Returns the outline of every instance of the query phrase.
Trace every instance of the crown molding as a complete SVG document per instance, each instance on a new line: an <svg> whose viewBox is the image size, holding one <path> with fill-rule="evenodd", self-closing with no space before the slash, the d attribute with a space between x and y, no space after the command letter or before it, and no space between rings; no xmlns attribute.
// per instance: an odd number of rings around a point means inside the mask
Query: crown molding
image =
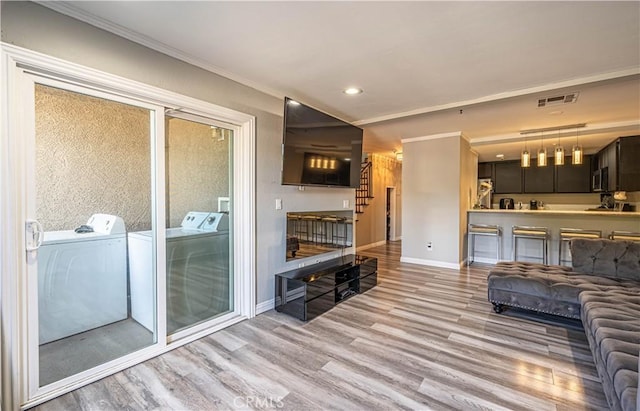
<svg viewBox="0 0 640 411"><path fill-rule="evenodd" d="M228 71L211 63L181 51L175 48L132 30L119 25L77 8L71 2L63 1L34 1L39 5L111 33L128 40L169 56L190 64L257 90L274 97L281 99L285 98L285 93L265 86L256 82Z"/></svg>
<svg viewBox="0 0 640 411"><path fill-rule="evenodd" d="M640 75L640 66L628 69L610 72L584 77L552 83L541 86L532 87L489 95L473 99L464 100L445 104L425 107L403 112L396 113L360 120L352 123L359 126L368 125L398 119L405 117L464 107L472 105L490 102L544 92L570 87L627 77Z"/></svg>
<svg viewBox="0 0 640 411"><path fill-rule="evenodd" d="M401 140L402 144L418 142L446 138L455 137L459 137L469 141L463 134L461 131L442 133L432 135L402 139Z"/></svg>

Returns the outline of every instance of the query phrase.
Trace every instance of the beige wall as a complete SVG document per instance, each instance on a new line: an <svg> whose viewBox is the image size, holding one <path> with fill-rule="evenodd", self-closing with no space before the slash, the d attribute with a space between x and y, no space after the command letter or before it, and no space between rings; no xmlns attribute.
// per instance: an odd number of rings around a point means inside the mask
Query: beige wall
<svg viewBox="0 0 640 411"><path fill-rule="evenodd" d="M213 212L217 211L218 197L229 197L229 152L232 130L213 129L208 125L176 118L171 118L168 122L168 138L166 150L166 166L169 201L167 209L168 227L179 227L186 213L190 211L206 211Z"/></svg>
<svg viewBox="0 0 640 411"><path fill-rule="evenodd" d="M44 86L38 85L35 92L36 115L36 172L37 208L36 215L46 231L72 229L86 222L91 215L97 213L113 214L122 217L128 230L149 229L151 225L150 150L149 111L136 107Z"/></svg>
<svg viewBox="0 0 640 411"><path fill-rule="evenodd" d="M128 232L151 229L151 174L149 112L144 109L45 86L37 85L35 94L36 110L37 217L46 231L71 229L86 222L91 215L97 213L113 214L123 218ZM166 152L167 191L169 198L167 216L169 228L178 226L188 211L217 211L218 197L229 197L229 147L232 135L230 130L212 130L209 125L173 118L168 121Z"/></svg>
<svg viewBox="0 0 640 411"><path fill-rule="evenodd" d="M377 154L373 154L368 157L372 163L373 197L365 208L363 213L357 215L357 231L356 246L360 247L386 240L386 205L387 187L395 187L396 209L395 217L396 219L396 239L402 235L402 164L394 159Z"/></svg>

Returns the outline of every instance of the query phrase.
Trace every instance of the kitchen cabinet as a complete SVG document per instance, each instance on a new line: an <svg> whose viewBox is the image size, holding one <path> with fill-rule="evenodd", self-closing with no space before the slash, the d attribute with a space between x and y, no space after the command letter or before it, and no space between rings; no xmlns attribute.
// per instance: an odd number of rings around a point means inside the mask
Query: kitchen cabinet
<svg viewBox="0 0 640 411"><path fill-rule="evenodd" d="M583 159L583 164L579 165L575 165L571 164L571 156L565 157L565 164L562 166L555 166L555 192L560 193L587 193L591 192L591 175L592 165L591 167L592 156L586 155Z"/></svg>
<svg viewBox="0 0 640 411"><path fill-rule="evenodd" d="M481 179L486 178L494 180L493 179L493 164L495 163L489 162L485 162L481 163L478 163L478 178Z"/></svg>
<svg viewBox="0 0 640 411"><path fill-rule="evenodd" d="M640 136L619 138L618 151L618 162L616 170L617 178L617 190L622 191L640 191Z"/></svg>
<svg viewBox="0 0 640 411"><path fill-rule="evenodd" d="M554 193L554 166L552 166L553 160L552 158L548 158L547 163L548 165L544 167L538 167L533 161L531 166L523 169L524 193Z"/></svg>
<svg viewBox="0 0 640 411"><path fill-rule="evenodd" d="M494 194L509 194L522 193L522 170L520 161L503 161L494 163Z"/></svg>
<svg viewBox="0 0 640 411"><path fill-rule="evenodd" d="M530 168L522 168L519 161L505 161L482 163L478 163L478 178L490 178L494 181L494 194L543 193L591 193L592 163L595 168L596 156L585 156L582 165L572 165L570 156L566 156L564 166L553 166L553 157L548 159L548 167L537 167L534 161ZM638 165L640 163L640 157L636 157Z"/></svg>
<svg viewBox="0 0 640 411"><path fill-rule="evenodd" d="M594 171L600 169L607 168L608 172L607 191L640 191L640 136L628 136L619 138L608 145L595 155L593 169Z"/></svg>

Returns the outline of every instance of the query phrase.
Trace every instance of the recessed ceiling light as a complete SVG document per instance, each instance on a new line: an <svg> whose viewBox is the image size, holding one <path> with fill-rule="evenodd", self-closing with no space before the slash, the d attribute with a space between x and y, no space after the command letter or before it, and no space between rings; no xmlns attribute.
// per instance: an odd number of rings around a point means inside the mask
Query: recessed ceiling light
<svg viewBox="0 0 640 411"><path fill-rule="evenodd" d="M504 154L497 154L496 157L500 159L503 159L504 158Z"/></svg>
<svg viewBox="0 0 640 411"><path fill-rule="evenodd" d="M289 103L291 105L296 106L300 105L300 103L294 100L289 100L288 104Z"/></svg>
<svg viewBox="0 0 640 411"><path fill-rule="evenodd" d="M364 91L362 89L354 87L352 87L345 89L343 92L348 95L355 95L360 94Z"/></svg>
<svg viewBox="0 0 640 411"><path fill-rule="evenodd" d="M561 110L557 110L549 112L549 115L559 115L563 114L563 111Z"/></svg>

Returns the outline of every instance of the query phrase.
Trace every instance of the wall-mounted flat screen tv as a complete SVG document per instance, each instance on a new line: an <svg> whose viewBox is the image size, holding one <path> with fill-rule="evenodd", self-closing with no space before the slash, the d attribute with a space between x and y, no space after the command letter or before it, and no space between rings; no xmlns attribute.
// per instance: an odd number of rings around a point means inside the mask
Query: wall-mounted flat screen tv
<svg viewBox="0 0 640 411"><path fill-rule="evenodd" d="M360 167L362 152L363 130L355 126L288 98L285 98L282 168L282 185L300 185L350 187L355 188L359 187Z"/></svg>

